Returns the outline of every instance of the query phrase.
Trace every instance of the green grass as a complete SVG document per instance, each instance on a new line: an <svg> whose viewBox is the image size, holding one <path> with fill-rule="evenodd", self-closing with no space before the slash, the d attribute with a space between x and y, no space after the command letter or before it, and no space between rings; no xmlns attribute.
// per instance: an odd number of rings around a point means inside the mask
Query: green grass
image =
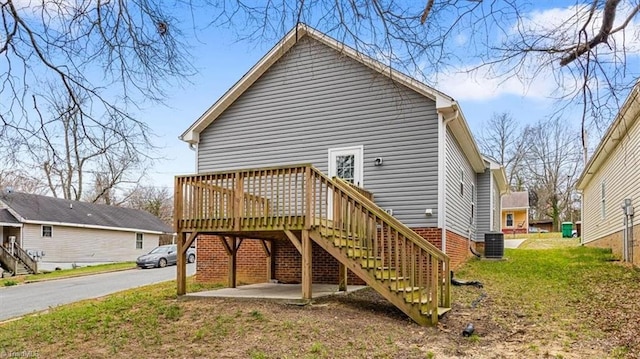
<svg viewBox="0 0 640 359"><path fill-rule="evenodd" d="M522 311L531 316L542 316L551 311L557 315L573 316L574 306L568 304L587 301L592 294L594 281L607 282L610 277L622 275L625 268L610 264L613 257L610 250L575 246L551 249L505 249L506 260L496 262L473 259L455 275L461 278L481 280L493 299L509 305L512 309ZM468 298L458 298L469 303L475 299L475 294ZM464 294L461 290L460 295Z"/></svg>
<svg viewBox="0 0 640 359"><path fill-rule="evenodd" d="M79 267L74 269L46 272L32 275L20 276L2 279L0 281L0 285L5 286L7 282L15 282L17 285L25 282L29 282L69 277L106 272L129 269L133 269L136 267L135 262L120 262L118 263L113 263L91 266Z"/></svg>
<svg viewBox="0 0 640 359"><path fill-rule="evenodd" d="M418 327L402 319L377 315L367 310L346 309L333 302L328 306L292 307L249 301L216 300L212 302L176 300L175 282L168 282L126 291L96 300L89 300L53 309L48 313L3 324L0 328L0 354L3 347L16 353L38 347L42 357L54 356L58 353L73 353L80 357L137 357L149 353L161 353L168 357L204 357L222 349L239 357L263 358L306 357L362 357L365 352L372 357L440 357L444 351L423 343L439 343L449 340L448 346L460 347L467 351L493 345L491 332L503 330L497 337L514 334L516 322L526 323L527 332L519 353L538 355L545 353L550 343L560 343L563 352L550 354L560 358L573 350L572 343L596 339L598 343L619 335L617 327L610 327L611 333L600 329L603 322L625 324L626 312L615 308L618 298L627 293L640 293L640 271L611 262L612 256L609 250L575 246L547 249L505 249L505 261L471 260L456 273L457 278L482 281L485 288L453 287L453 296L456 307L469 308L481 292L486 292L486 299L468 313L484 313L475 336L462 341L458 327L452 327L449 339L445 333ZM609 357L622 358L639 349L631 345L637 331L627 331L633 334L628 342L611 342ZM219 287L195 284L188 278L188 292ZM617 315L603 318L603 307ZM341 327L343 315L334 313L353 313ZM491 329L483 329L483 324L493 323ZM447 315L460 315L459 309ZM490 304L491 311L482 308ZM462 317L463 323L472 317Z"/></svg>

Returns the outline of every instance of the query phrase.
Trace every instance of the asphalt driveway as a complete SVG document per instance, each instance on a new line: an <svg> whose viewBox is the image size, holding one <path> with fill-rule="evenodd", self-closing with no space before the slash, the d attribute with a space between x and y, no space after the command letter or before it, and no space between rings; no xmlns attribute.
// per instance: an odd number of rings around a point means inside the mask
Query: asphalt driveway
<svg viewBox="0 0 640 359"><path fill-rule="evenodd" d="M9 287L0 288L0 321L44 310L49 308L82 300L99 297L132 288L176 279L176 265L171 267L142 270L138 269L91 275L80 277L47 281ZM195 274L195 264L187 264L187 275Z"/></svg>

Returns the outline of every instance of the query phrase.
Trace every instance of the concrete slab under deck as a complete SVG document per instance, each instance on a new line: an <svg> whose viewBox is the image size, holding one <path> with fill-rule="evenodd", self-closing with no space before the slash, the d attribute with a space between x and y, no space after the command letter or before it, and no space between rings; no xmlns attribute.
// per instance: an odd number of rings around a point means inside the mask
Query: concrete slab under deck
<svg viewBox="0 0 640 359"><path fill-rule="evenodd" d="M236 288L224 288L216 290L188 293L184 296L189 299L206 298L236 298L267 299L293 301L302 300L302 284L261 283L239 286ZM346 292L339 292L337 284L313 284L312 293L313 299L331 295L348 293L365 288L367 286L355 285L349 285Z"/></svg>

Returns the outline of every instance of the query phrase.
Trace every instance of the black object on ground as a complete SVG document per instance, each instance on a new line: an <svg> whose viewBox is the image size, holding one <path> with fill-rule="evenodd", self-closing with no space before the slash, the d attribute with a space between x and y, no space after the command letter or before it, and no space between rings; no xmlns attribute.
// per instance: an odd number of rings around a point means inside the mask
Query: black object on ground
<svg viewBox="0 0 640 359"><path fill-rule="evenodd" d="M462 336L465 337L469 337L473 334L475 329L473 323L469 323L462 332Z"/></svg>
<svg viewBox="0 0 640 359"><path fill-rule="evenodd" d="M476 280L468 281L455 279L454 277L454 273L455 272L451 271L451 284L455 285L456 286L462 286L467 285L474 286L478 288L483 288L483 284L480 282Z"/></svg>

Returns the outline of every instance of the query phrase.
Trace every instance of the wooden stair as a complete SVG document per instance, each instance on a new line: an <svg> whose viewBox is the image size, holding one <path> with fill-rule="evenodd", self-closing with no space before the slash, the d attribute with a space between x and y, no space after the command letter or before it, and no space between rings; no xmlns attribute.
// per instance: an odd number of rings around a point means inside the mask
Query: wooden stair
<svg viewBox="0 0 640 359"><path fill-rule="evenodd" d="M14 247L15 255L11 254L6 248L0 246L0 266L6 270L12 273L13 276L22 275L33 274L37 272L37 263L31 258L18 246Z"/></svg>
<svg viewBox="0 0 640 359"><path fill-rule="evenodd" d="M388 300L421 325L436 324L439 316L450 308L450 294L449 257L439 249L378 206L373 200L373 194L341 179L328 177L311 164L301 164L177 176L175 185L174 226L178 234L180 251L189 246L198 233L217 234L233 238L284 239L289 238L302 254L303 298L309 299L311 295L312 262L311 239ZM186 294L186 265L178 263L177 294ZM228 252L233 263L236 253L229 247ZM235 285L234 269L228 283ZM301 239L295 238L294 231L301 234Z"/></svg>
<svg viewBox="0 0 640 359"><path fill-rule="evenodd" d="M435 325L440 317L451 309L447 307L439 306L437 295L435 297L423 288L419 286L414 286L410 277L401 275L399 269L393 266L385 266L383 257L373 255L373 249L366 245L370 240L356 236L346 236L340 233L337 234L333 227L329 228L315 225L314 230L310 232L311 239L350 269L370 286L395 305L420 325Z"/></svg>

